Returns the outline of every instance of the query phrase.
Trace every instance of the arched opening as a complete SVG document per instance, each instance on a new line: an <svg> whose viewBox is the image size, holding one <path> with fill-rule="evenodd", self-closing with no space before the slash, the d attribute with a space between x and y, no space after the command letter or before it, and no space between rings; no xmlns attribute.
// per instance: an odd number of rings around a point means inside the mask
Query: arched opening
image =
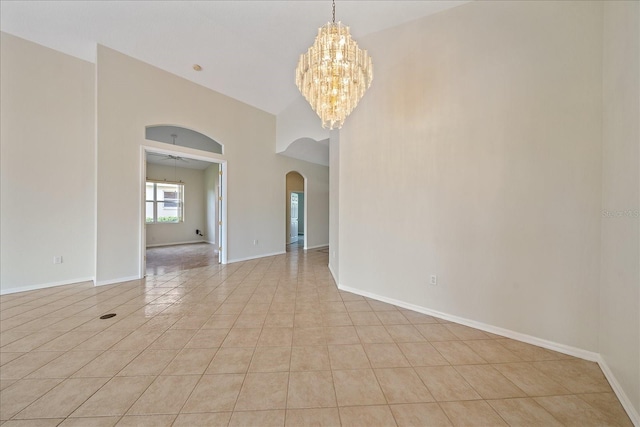
<svg viewBox="0 0 640 427"><path fill-rule="evenodd" d="M289 245L307 248L306 223L306 202L305 198L306 184L306 180L299 172L293 171L286 174L286 186L285 190L286 210L286 244Z"/></svg>
<svg viewBox="0 0 640 427"><path fill-rule="evenodd" d="M141 148L142 178L142 202L141 274L160 274L179 269L194 268L219 263L226 264L226 162L222 156L223 146L205 135L177 126L149 126L144 129L151 138ZM166 135L168 131L170 140L167 147Z"/></svg>
<svg viewBox="0 0 640 427"><path fill-rule="evenodd" d="M179 126L169 125L153 125L145 127L145 139L179 146L191 148L202 151L219 154L223 154L223 145L211 138L199 132Z"/></svg>

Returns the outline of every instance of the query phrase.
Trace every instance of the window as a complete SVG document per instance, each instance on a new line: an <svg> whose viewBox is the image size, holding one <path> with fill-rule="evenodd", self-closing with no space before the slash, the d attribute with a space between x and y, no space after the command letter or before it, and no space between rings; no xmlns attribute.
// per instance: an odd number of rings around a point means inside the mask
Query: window
<svg viewBox="0 0 640 427"><path fill-rule="evenodd" d="M178 223L183 221L184 209L184 184L146 181L146 223Z"/></svg>

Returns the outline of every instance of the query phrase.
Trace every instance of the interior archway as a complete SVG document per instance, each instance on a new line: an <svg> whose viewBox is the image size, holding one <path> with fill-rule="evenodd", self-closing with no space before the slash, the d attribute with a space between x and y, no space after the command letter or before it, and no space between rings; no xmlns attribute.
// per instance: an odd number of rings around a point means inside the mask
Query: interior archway
<svg viewBox="0 0 640 427"><path fill-rule="evenodd" d="M223 264L227 264L226 237L226 170L227 164L224 158L220 155L223 151L223 145L200 133L176 126L147 126L144 131L152 137L142 147L141 154L142 174L141 179L142 197L141 274L147 273L146 262L147 246L162 247L195 243L206 243L213 244L207 259L213 260L212 255L217 255L217 260ZM157 221L150 224L148 212L148 204L156 205L161 202L149 203L147 195L148 182L160 182L165 186L173 183L192 187L183 191L189 196L198 187L184 182L183 174L191 175L195 172L200 172L205 182L200 190L200 206L183 206L191 211L184 217L193 219L193 209L203 209L201 220L196 223L191 222L185 227L181 224L170 224L165 221ZM154 240L147 240L147 226L154 226L164 230L162 234L156 233ZM200 255L190 250L191 261ZM155 169L154 176L149 176L149 166ZM174 235L180 235L175 242L169 241ZM166 132L173 132L169 135L170 143L166 142ZM178 228L184 228L184 232L176 234ZM167 233L167 228L171 228L172 233ZM188 201L185 196L184 203Z"/></svg>
<svg viewBox="0 0 640 427"><path fill-rule="evenodd" d="M306 189L306 179L303 175L296 171L292 171L286 174L285 198L286 202L285 216L286 244L302 246L305 250L307 248L306 203L305 195Z"/></svg>

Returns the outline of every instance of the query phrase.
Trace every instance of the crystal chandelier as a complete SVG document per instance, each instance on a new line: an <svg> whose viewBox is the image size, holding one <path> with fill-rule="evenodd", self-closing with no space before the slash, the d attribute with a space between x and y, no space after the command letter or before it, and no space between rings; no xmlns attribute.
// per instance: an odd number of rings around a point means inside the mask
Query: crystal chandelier
<svg viewBox="0 0 640 427"><path fill-rule="evenodd" d="M333 0L333 21L321 27L313 44L306 53L301 55L296 70L296 85L313 109L321 119L323 128L340 129L345 119L354 109L366 90L370 87L373 76L372 63L367 51L360 49L355 41L351 38L349 27L335 22L335 0Z"/></svg>

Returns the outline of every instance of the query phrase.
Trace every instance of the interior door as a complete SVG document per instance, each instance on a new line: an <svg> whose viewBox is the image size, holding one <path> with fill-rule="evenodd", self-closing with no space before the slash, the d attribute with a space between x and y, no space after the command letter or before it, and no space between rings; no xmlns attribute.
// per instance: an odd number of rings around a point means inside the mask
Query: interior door
<svg viewBox="0 0 640 427"><path fill-rule="evenodd" d="M294 193L291 193L290 198L290 239L291 243L298 242L298 194Z"/></svg>

